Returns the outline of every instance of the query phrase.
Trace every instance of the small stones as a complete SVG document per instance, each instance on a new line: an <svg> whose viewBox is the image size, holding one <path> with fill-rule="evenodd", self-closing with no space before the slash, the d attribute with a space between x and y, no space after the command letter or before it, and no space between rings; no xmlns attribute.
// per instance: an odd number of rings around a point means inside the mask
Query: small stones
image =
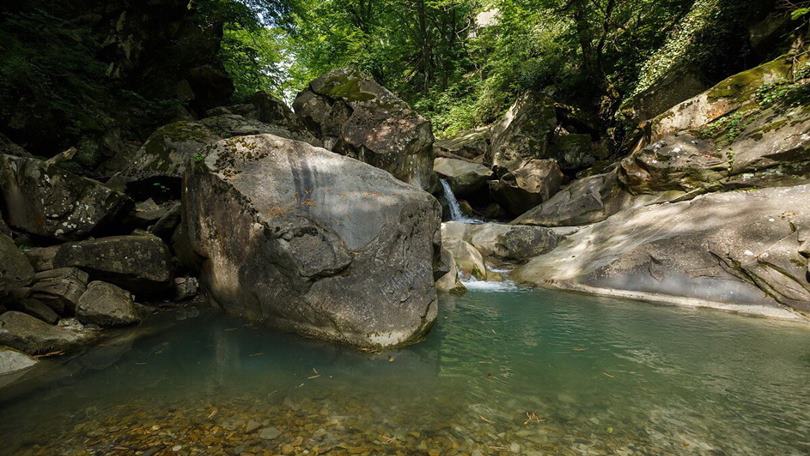
<svg viewBox="0 0 810 456"><path fill-rule="evenodd" d="M281 435L281 431L276 428L271 426L260 430L258 434L261 439L268 440L273 440L277 438Z"/></svg>

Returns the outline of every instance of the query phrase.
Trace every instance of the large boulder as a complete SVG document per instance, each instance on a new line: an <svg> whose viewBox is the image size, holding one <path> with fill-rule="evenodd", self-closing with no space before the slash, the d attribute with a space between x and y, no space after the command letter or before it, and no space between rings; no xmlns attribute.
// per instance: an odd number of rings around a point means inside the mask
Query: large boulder
<svg viewBox="0 0 810 456"><path fill-rule="evenodd" d="M422 189L431 189L434 185L432 170L433 162L433 136L430 121L415 112L403 101L368 77L356 71L343 69L331 72L311 82L308 88L297 97L293 105L296 112L302 119L324 142L327 147L334 151L360 160L389 172L397 178Z"/></svg>
<svg viewBox="0 0 810 456"><path fill-rule="evenodd" d="M86 290L79 299L76 309L76 316L82 323L90 323L105 327L116 326L125 326L139 322L140 318L137 312L132 294L112 284L100 281L93 281L88 284Z"/></svg>
<svg viewBox="0 0 810 456"><path fill-rule="evenodd" d="M0 345L5 345L32 355L69 350L89 341L93 335L89 332L61 326L53 326L25 313L14 311L9 311L0 315Z"/></svg>
<svg viewBox="0 0 810 456"><path fill-rule="evenodd" d="M704 195L689 201L641 207L620 212L604 221L585 227L567 237L551 252L538 256L514 273L516 279L540 286L578 290L586 292L699 306L711 306L743 312L788 317L795 316L783 306L789 306L800 312L810 312L810 283L807 276L807 258L801 254L804 227L810 226L810 185Z"/></svg>
<svg viewBox="0 0 810 456"><path fill-rule="evenodd" d="M230 313L307 335L368 348L394 346L416 341L429 330L438 313L432 263L439 258L440 205L432 196L393 178L390 174L358 161L303 143L268 134L224 140L215 145L204 160L195 161L185 176L183 198L184 221L193 250L204 259L201 278L212 298Z"/></svg>
<svg viewBox="0 0 810 456"><path fill-rule="evenodd" d="M171 265L171 256L167 247L160 238L152 235L128 235L101 238L63 244L54 258L54 264L57 268L66 267L76 267L88 272L91 279L102 280L118 285L139 295L150 295L164 291L171 286L173 277Z"/></svg>
<svg viewBox="0 0 810 456"><path fill-rule="evenodd" d="M18 249L12 238L0 233L0 295L5 292L14 288L26 286L32 281L34 273L33 267L24 253Z"/></svg>
<svg viewBox="0 0 810 456"><path fill-rule="evenodd" d="M557 120L554 102L551 98L545 95L532 92L527 92L518 99L498 123L493 126L490 153L487 161L493 165L511 170L517 169L527 160L549 157L549 142L557 125Z"/></svg>
<svg viewBox="0 0 810 456"><path fill-rule="evenodd" d="M490 193L493 199L511 214L517 216L551 198L561 187L564 177L556 160L546 159L532 159L525 162L513 171L503 173L499 179L489 181Z"/></svg>
<svg viewBox="0 0 810 456"><path fill-rule="evenodd" d="M32 235L61 240L79 239L115 221L117 216L127 210L132 203L127 196L91 179L74 175L44 161L35 159L0 155L0 189L7 222L12 227Z"/></svg>
<svg viewBox="0 0 810 456"><path fill-rule="evenodd" d="M438 157L434 161L433 169L439 176L448 182L454 194L461 197L474 194L486 188L487 181L492 175L492 170L486 166L464 160Z"/></svg>

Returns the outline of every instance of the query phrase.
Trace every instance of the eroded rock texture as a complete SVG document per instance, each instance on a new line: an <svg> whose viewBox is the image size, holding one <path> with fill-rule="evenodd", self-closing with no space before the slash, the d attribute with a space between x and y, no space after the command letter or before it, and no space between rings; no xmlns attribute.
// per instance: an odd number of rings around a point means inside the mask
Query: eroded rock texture
<svg viewBox="0 0 810 456"><path fill-rule="evenodd" d="M220 140L204 160L194 161L184 180L183 199L184 217L192 247L204 259L201 278L215 300L230 313L306 335L368 348L400 345L418 340L431 326L438 312L432 264L440 257L440 205L431 195L394 179L390 174L362 162L302 143L268 134Z"/></svg>

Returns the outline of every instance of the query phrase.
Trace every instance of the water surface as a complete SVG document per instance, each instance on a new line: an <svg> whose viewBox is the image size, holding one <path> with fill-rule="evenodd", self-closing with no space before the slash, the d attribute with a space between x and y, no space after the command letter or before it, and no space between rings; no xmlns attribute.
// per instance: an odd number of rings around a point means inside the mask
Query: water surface
<svg viewBox="0 0 810 456"><path fill-rule="evenodd" d="M361 353L255 327L211 313L180 321L156 334L103 347L59 367L60 379L14 397L0 396L0 440L8 454L477 454L617 454L810 455L810 329L806 326L721 313L589 297L573 294L502 287L498 290L477 289L462 297L443 296L438 324L424 342L412 347L383 354Z"/></svg>

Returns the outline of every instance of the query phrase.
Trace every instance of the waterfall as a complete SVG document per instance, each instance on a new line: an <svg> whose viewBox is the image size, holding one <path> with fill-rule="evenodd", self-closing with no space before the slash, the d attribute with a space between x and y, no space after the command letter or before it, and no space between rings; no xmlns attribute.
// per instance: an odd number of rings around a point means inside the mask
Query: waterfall
<svg viewBox="0 0 810 456"><path fill-rule="evenodd" d="M479 223L479 221L465 216L462 212L459 204L448 182L444 179L440 179L443 190L443 196L448 204L450 211L450 221L457 221L465 223Z"/></svg>

